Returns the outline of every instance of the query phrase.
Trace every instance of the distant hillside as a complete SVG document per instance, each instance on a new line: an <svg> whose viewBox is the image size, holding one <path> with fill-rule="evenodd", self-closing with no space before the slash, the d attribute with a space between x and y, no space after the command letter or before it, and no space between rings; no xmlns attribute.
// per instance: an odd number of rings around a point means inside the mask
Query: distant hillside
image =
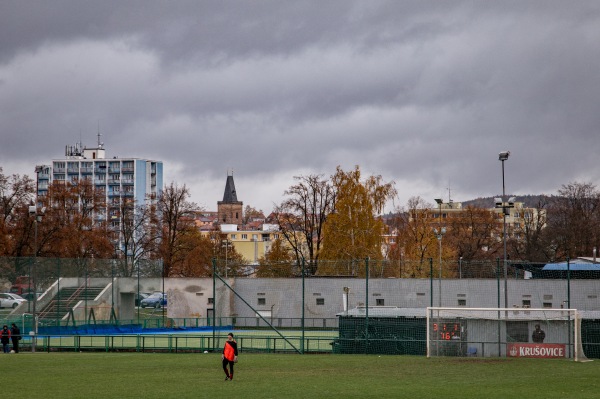
<svg viewBox="0 0 600 399"><path fill-rule="evenodd" d="M525 195L519 196L515 196L516 202L523 202L526 207L530 207L535 208L540 202L547 203L556 197L555 196L541 195ZM473 206L479 208L493 208L495 205L494 197L484 197L466 201L462 201L462 207ZM511 196L507 195L505 199L507 199Z"/></svg>

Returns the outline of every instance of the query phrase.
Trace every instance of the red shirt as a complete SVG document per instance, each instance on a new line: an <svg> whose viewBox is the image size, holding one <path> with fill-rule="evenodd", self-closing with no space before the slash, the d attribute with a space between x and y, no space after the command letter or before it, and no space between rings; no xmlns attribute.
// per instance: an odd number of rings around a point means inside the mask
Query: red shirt
<svg viewBox="0 0 600 399"><path fill-rule="evenodd" d="M226 341L223 351L223 354L226 359L230 361L234 361L234 357L237 356L237 345L235 341Z"/></svg>

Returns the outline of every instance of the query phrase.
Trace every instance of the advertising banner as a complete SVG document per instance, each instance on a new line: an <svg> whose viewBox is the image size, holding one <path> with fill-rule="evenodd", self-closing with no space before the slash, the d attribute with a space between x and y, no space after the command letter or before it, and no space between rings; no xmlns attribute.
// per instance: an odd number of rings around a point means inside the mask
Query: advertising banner
<svg viewBox="0 0 600 399"><path fill-rule="evenodd" d="M507 357L517 357L540 358L564 358L566 354L565 348L566 344L554 344L532 343L509 343L507 346Z"/></svg>

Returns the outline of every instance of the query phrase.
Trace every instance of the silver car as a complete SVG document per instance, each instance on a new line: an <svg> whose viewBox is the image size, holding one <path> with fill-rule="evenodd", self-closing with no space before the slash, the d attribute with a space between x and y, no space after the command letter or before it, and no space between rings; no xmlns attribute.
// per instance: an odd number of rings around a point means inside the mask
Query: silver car
<svg viewBox="0 0 600 399"><path fill-rule="evenodd" d="M27 300L16 294L10 293L0 293L0 308L13 308L13 309L17 307L22 303L27 301Z"/></svg>

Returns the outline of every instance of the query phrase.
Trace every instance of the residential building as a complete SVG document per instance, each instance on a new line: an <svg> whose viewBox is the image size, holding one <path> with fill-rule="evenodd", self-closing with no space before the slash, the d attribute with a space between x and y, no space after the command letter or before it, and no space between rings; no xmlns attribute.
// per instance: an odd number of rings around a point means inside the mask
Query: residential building
<svg viewBox="0 0 600 399"><path fill-rule="evenodd" d="M542 228L545 227L545 210L527 207L524 202L514 202L512 199L504 203L504 208L502 202L498 203L494 208L487 208L485 209L493 214L498 224L498 231L492 232L492 236L500 240L502 239L503 212L506 211L506 218L507 236L518 240L523 238L522 233L528 228L537 228L537 223L543 223ZM430 220L432 227L436 228L443 227L447 227L449 218L459 218L467 213L467 209L463 207L461 202L456 202L452 201L446 202L440 202L437 207L433 207L430 209L417 210L417 212L424 212ZM394 238L392 234L388 240ZM411 214L411 219L415 216ZM497 202L502 200L498 199Z"/></svg>
<svg viewBox="0 0 600 399"><path fill-rule="evenodd" d="M243 224L243 202L238 200L233 175L228 173L225 188L223 200L217 202L218 212L198 212L195 222L202 235L214 237L218 236L224 246L233 247L237 253L241 255L249 265L258 265L258 260L269 251L273 242L282 237L277 225L266 223L264 219L256 218L249 220L247 224ZM213 234L218 231L218 235Z"/></svg>
<svg viewBox="0 0 600 399"><path fill-rule="evenodd" d="M159 161L136 158L106 158L106 151L101 142L99 133L97 147L91 148L84 147L80 142L74 146L66 146L64 158L53 159L51 165L41 165L36 167L37 189L38 198L47 195L49 186L54 182L75 183L82 180L89 180L98 192L105 193L106 209L104 213L95 215L95 220L106 220L109 226L117 233L120 229L120 205L126 201L137 204L147 204L156 199L163 187L163 163Z"/></svg>

